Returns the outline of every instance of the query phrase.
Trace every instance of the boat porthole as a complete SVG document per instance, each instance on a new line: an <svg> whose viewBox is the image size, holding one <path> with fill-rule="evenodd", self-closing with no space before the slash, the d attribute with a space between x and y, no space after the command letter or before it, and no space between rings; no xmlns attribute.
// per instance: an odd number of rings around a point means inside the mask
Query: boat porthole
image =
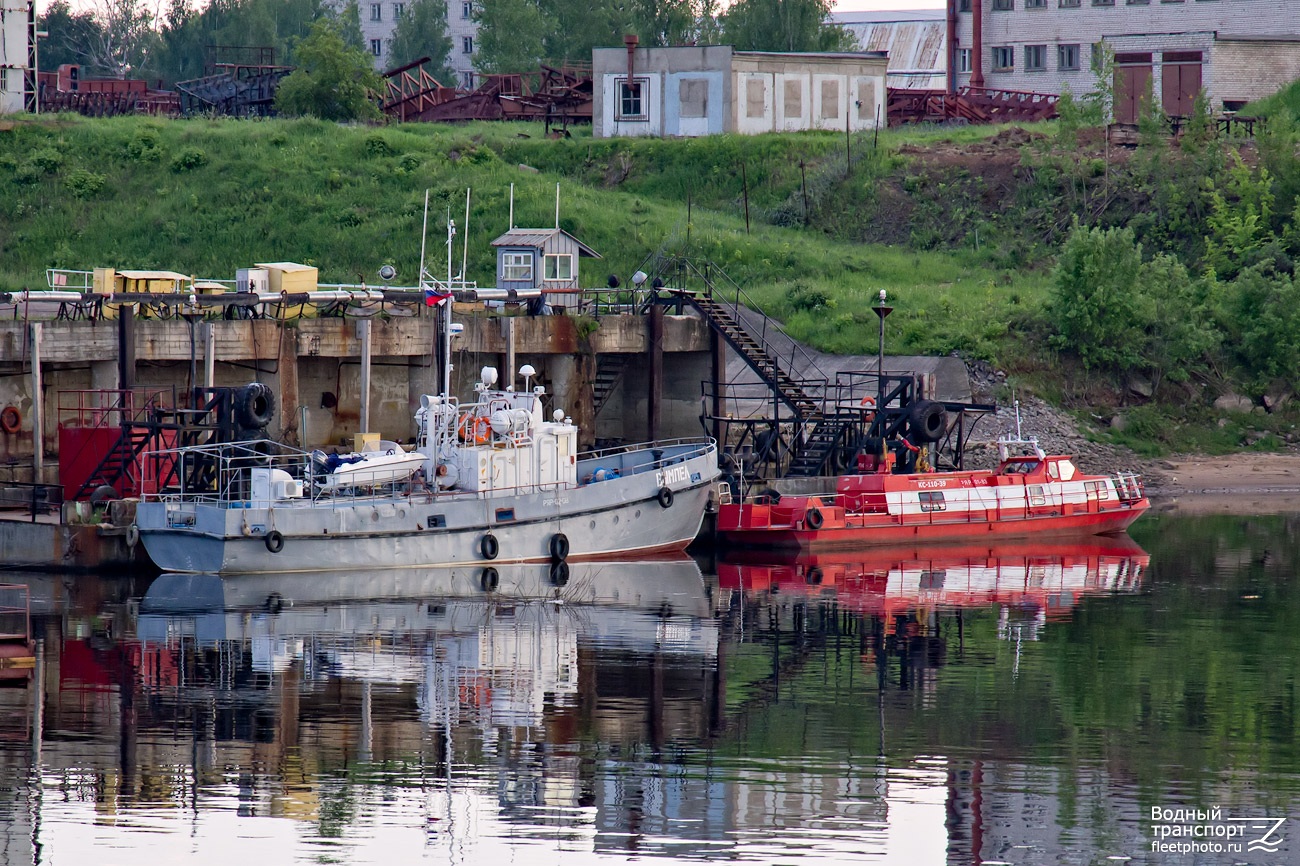
<svg viewBox="0 0 1300 866"><path fill-rule="evenodd" d="M549 544L549 551L552 561L557 562L566 560L570 551L570 544L567 536L563 533L557 533L551 537Z"/></svg>
<svg viewBox="0 0 1300 866"><path fill-rule="evenodd" d="M406 510L402 508L398 508L396 512L397 519L405 519L406 515Z"/></svg>
<svg viewBox="0 0 1300 866"><path fill-rule="evenodd" d="M561 587L567 584L569 577L569 564L565 561L560 561L552 564L550 571L550 580L554 586Z"/></svg>
<svg viewBox="0 0 1300 866"><path fill-rule="evenodd" d="M638 508L633 515L637 518L641 518L641 512Z"/></svg>
<svg viewBox="0 0 1300 866"><path fill-rule="evenodd" d="M277 530L270 530L264 537L264 542L268 551L272 553L278 553L284 548L284 536Z"/></svg>
<svg viewBox="0 0 1300 866"><path fill-rule="evenodd" d="M483 569L480 579L480 583L481 587L484 592L491 592L496 590L499 584L499 572L493 567L490 566Z"/></svg>
<svg viewBox="0 0 1300 866"><path fill-rule="evenodd" d="M480 544L480 551L484 559L493 560L498 556L499 550L499 543L495 536L491 534L487 534L482 537Z"/></svg>
<svg viewBox="0 0 1300 866"><path fill-rule="evenodd" d="M589 527L594 530L596 527L596 522L594 519L589 522Z"/></svg>
<svg viewBox="0 0 1300 866"><path fill-rule="evenodd" d="M672 490L666 486L660 488L657 494L657 499L661 507L666 509L672 506L674 496Z"/></svg>
<svg viewBox="0 0 1300 866"><path fill-rule="evenodd" d="M822 527L824 520L822 513L817 508L812 508L806 512L804 520L806 527L813 530L817 530Z"/></svg>
<svg viewBox="0 0 1300 866"><path fill-rule="evenodd" d="M373 510L370 518L372 522L378 522L380 519L380 514L377 510Z"/></svg>
<svg viewBox="0 0 1300 866"><path fill-rule="evenodd" d="M613 516L613 524L616 525L620 522L620 518L617 514Z"/></svg>

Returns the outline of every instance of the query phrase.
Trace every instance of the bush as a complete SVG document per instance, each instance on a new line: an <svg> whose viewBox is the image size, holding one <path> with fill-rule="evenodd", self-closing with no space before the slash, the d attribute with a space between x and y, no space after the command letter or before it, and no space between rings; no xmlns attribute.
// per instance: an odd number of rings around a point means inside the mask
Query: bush
<svg viewBox="0 0 1300 866"><path fill-rule="evenodd" d="M57 172L64 162L63 153L53 148L42 148L32 153L27 162L46 174L51 174Z"/></svg>
<svg viewBox="0 0 1300 866"><path fill-rule="evenodd" d="M102 190L106 183L106 177L80 168L70 173L64 182L64 186L68 189L71 194L80 199L91 198Z"/></svg>
<svg viewBox="0 0 1300 866"><path fill-rule="evenodd" d="M185 148L172 159L170 165L173 172L180 173L199 168L207 164L209 160L205 151L198 148Z"/></svg>

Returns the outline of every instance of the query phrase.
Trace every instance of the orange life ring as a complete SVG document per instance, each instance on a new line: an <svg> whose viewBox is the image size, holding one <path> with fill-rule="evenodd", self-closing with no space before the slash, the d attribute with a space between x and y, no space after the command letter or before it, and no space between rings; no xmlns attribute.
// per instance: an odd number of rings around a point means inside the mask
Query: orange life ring
<svg viewBox="0 0 1300 866"><path fill-rule="evenodd" d="M21 427L22 417L20 412L15 406L8 406L0 411L0 429L7 433L12 434L19 432Z"/></svg>
<svg viewBox="0 0 1300 866"><path fill-rule="evenodd" d="M874 408L876 405L876 399L869 395L863 397L859 405L864 408Z"/></svg>
<svg viewBox="0 0 1300 866"><path fill-rule="evenodd" d="M482 416L477 417L466 415L462 420L459 426L459 434L462 441L468 442L472 441L478 444L485 444L490 438L491 432L489 418Z"/></svg>

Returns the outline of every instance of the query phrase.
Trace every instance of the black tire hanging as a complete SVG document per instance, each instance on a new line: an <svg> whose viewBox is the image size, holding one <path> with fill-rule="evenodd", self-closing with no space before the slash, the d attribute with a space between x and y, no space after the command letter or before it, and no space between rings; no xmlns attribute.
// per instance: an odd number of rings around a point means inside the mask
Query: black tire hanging
<svg viewBox="0 0 1300 866"><path fill-rule="evenodd" d="M284 536L277 530L270 530L264 537L264 542L268 551L274 554L280 552L284 546Z"/></svg>
<svg viewBox="0 0 1300 866"><path fill-rule="evenodd" d="M930 400L921 400L913 404L908 415L908 422L912 441L917 443L928 442L936 442L942 438L947 426L946 410L941 403Z"/></svg>
<svg viewBox="0 0 1300 866"><path fill-rule="evenodd" d="M570 551L570 544L567 536L563 533L557 533L551 537L549 544L549 553L553 562L566 561Z"/></svg>
<svg viewBox="0 0 1300 866"><path fill-rule="evenodd" d="M666 486L660 488L657 494L657 500L661 507L666 509L672 506L674 497L673 491Z"/></svg>
<svg viewBox="0 0 1300 866"><path fill-rule="evenodd" d="M483 569L480 578L481 589L485 592L491 592L496 590L499 584L499 573L495 567L488 566Z"/></svg>
<svg viewBox="0 0 1300 866"><path fill-rule="evenodd" d="M266 427L273 418L276 406L274 392L270 387L262 383L254 382L241 389L236 395L234 409L235 419L240 427L256 430Z"/></svg>
<svg viewBox="0 0 1300 866"><path fill-rule="evenodd" d="M283 607L283 600L281 594L272 592L267 598L265 603L265 607L268 612L273 614L277 614L281 612Z"/></svg>
<svg viewBox="0 0 1300 866"><path fill-rule="evenodd" d="M484 559L491 560L496 559L499 553L499 543L496 537L490 533L483 536L480 542L480 552Z"/></svg>
<svg viewBox="0 0 1300 866"><path fill-rule="evenodd" d="M552 564L550 568L550 578L551 582L554 586L561 587L567 584L570 573L569 564L565 561L559 561Z"/></svg>
<svg viewBox="0 0 1300 866"><path fill-rule="evenodd" d="M818 566L814 566L809 569L806 575L806 583L809 585L820 585L823 581L823 570Z"/></svg>
<svg viewBox="0 0 1300 866"><path fill-rule="evenodd" d="M816 508L811 508L806 511L804 519L805 526L809 529L816 530L820 529L823 525L824 519L822 512Z"/></svg>

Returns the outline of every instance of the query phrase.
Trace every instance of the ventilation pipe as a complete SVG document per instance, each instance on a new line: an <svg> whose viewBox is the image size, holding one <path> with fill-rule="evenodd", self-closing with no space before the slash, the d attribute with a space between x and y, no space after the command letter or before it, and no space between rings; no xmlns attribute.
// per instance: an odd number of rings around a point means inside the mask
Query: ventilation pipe
<svg viewBox="0 0 1300 866"><path fill-rule="evenodd" d="M959 72L956 60L959 47L957 31L959 0L948 0L947 9L947 26L946 30L947 40L947 89L950 94L955 94L958 87L958 78Z"/></svg>
<svg viewBox="0 0 1300 866"><path fill-rule="evenodd" d="M629 88L633 85L634 67L634 54L639 42L638 36L634 34L625 34L623 40L627 50L627 75Z"/></svg>
<svg viewBox="0 0 1300 866"><path fill-rule="evenodd" d="M972 62L972 71L970 83L973 88L984 88L983 64L982 60L983 56L982 22L983 18L983 0L972 0L972 44L971 48Z"/></svg>

